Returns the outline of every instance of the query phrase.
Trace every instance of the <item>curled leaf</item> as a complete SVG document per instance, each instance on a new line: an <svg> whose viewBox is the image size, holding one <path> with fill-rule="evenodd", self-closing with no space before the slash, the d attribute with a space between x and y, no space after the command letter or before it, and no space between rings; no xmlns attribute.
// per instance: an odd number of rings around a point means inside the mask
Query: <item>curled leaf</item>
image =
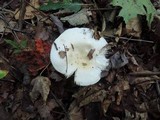
<svg viewBox="0 0 160 120"><path fill-rule="evenodd" d="M8 71L4 70L0 70L0 79L4 78L8 73Z"/></svg>

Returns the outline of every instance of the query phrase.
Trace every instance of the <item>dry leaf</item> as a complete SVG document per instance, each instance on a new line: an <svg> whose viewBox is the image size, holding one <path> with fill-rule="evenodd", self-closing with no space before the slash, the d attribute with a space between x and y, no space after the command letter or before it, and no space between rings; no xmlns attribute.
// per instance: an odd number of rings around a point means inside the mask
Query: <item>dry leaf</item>
<svg viewBox="0 0 160 120"><path fill-rule="evenodd" d="M24 17L24 19L31 19L35 16L35 12L39 12L34 8L39 8L40 4L39 6L39 0L31 0L30 3L32 6L28 5L27 7L26 5L26 11ZM16 15L15 13L15 19L19 19L19 16L20 12L18 7L15 11Z"/></svg>
<svg viewBox="0 0 160 120"><path fill-rule="evenodd" d="M39 76L35 78L34 78L31 83L32 86L33 84L33 88L31 92L30 93L31 100L34 101L38 98L39 95L41 95L44 101L45 102L46 102L50 89L51 82L50 81L47 77Z"/></svg>
<svg viewBox="0 0 160 120"><path fill-rule="evenodd" d="M39 23L36 28L36 33L34 39L37 40L47 40L49 37L49 32L47 31L45 26L41 23Z"/></svg>
<svg viewBox="0 0 160 120"><path fill-rule="evenodd" d="M134 114L130 112L127 110L125 110L125 115L126 115L124 120L147 120L148 118L148 113L147 112L141 113L135 112Z"/></svg>
<svg viewBox="0 0 160 120"><path fill-rule="evenodd" d="M82 108L78 107L76 101L73 101L70 105L69 110L68 108L69 114L69 116L70 120L84 120L83 117Z"/></svg>
<svg viewBox="0 0 160 120"><path fill-rule="evenodd" d="M57 82L62 80L63 78L59 73L54 70L53 70L50 75L49 78L53 79Z"/></svg>
<svg viewBox="0 0 160 120"><path fill-rule="evenodd" d="M59 55L62 59L65 58L66 54L66 52L64 51L59 51Z"/></svg>
<svg viewBox="0 0 160 120"><path fill-rule="evenodd" d="M107 95L107 92L105 90L102 90L98 91L95 93L89 96L85 96L85 99L84 100L80 102L80 106L83 106L88 104L92 102L102 102Z"/></svg>
<svg viewBox="0 0 160 120"><path fill-rule="evenodd" d="M107 75L105 79L107 79L105 80L111 83L114 81L116 75L116 71L114 70L110 70L108 75Z"/></svg>
<svg viewBox="0 0 160 120"><path fill-rule="evenodd" d="M131 85L137 85L142 87L144 91L145 91L151 87L154 82L155 84L155 80L158 80L160 78L155 76L147 77L139 77L129 76L128 79Z"/></svg>
<svg viewBox="0 0 160 120"><path fill-rule="evenodd" d="M102 105L104 115L106 112L107 112L109 107L111 103L111 100L106 99L101 103Z"/></svg>
<svg viewBox="0 0 160 120"><path fill-rule="evenodd" d="M112 56L111 56L110 60L111 62L112 68L117 69L126 65L127 63L128 65L128 59L125 54L126 53L120 53L119 51L117 52Z"/></svg>
<svg viewBox="0 0 160 120"><path fill-rule="evenodd" d="M91 49L88 54L87 56L89 59L90 61L93 57L93 54L95 50L96 49Z"/></svg>
<svg viewBox="0 0 160 120"><path fill-rule="evenodd" d="M116 42L120 41L119 40L120 35L121 37L122 31L122 22L118 27L116 32L115 33L116 37L117 36L115 39Z"/></svg>
<svg viewBox="0 0 160 120"><path fill-rule="evenodd" d="M111 91L114 93L117 93L116 102L117 105L120 105L123 95L123 92L126 90L130 89L129 82L125 80L120 80L116 85L112 87ZM117 79L119 79L118 77Z"/></svg>
<svg viewBox="0 0 160 120"><path fill-rule="evenodd" d="M79 25L88 24L89 22L88 18L88 14L91 14L89 13L88 12L86 9L82 9L82 10L75 14L62 18L60 19L63 21L68 21L71 25L75 26Z"/></svg>
<svg viewBox="0 0 160 120"><path fill-rule="evenodd" d="M7 120L11 119L11 115L12 117L11 113L8 113L5 108L1 105L0 108L0 120Z"/></svg>
<svg viewBox="0 0 160 120"><path fill-rule="evenodd" d="M111 90L116 92L120 92L126 90L128 90L130 88L129 83L129 82L125 80L122 80L120 81L114 86L113 87Z"/></svg>
<svg viewBox="0 0 160 120"><path fill-rule="evenodd" d="M40 114L41 118L48 120L53 120L53 115L52 117L51 111L56 107L58 107L58 105L54 99L52 99L46 102L48 103L45 104L41 102L43 101L37 101L36 100L35 105L37 109L39 114Z"/></svg>
<svg viewBox="0 0 160 120"><path fill-rule="evenodd" d="M24 120L30 120L35 118L36 117L36 113L35 112L33 113L25 112L24 110L20 109L22 107L18 107L20 108L16 110L18 111L14 112L14 114L13 114L11 119L6 119L9 120L15 119Z"/></svg>
<svg viewBox="0 0 160 120"><path fill-rule="evenodd" d="M78 102L80 107L88 104L92 102L100 102L101 100L101 103L104 99L105 97L106 99L107 93L104 89L101 89L104 87L100 86L96 85L98 86L94 85L96 86L87 87L83 89L82 89L72 96L76 98Z"/></svg>
<svg viewBox="0 0 160 120"><path fill-rule="evenodd" d="M13 28L15 27L16 23L17 22L11 21L5 21L7 22L6 25L4 21L0 19L0 33L5 31L6 32L12 32L11 29L8 29L7 26Z"/></svg>
<svg viewBox="0 0 160 120"><path fill-rule="evenodd" d="M141 25L140 21L138 17L136 17L131 19L127 22L126 26L126 30L127 34L132 36L140 38L142 30L141 29Z"/></svg>

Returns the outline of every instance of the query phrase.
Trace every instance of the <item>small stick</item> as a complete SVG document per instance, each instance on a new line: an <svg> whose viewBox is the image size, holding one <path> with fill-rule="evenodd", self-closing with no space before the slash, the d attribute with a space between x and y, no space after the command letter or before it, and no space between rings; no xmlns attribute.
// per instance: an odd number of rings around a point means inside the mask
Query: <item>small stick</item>
<svg viewBox="0 0 160 120"><path fill-rule="evenodd" d="M23 25L23 22L26 10L26 4L25 0L21 0L21 5L22 3L20 10L18 24L18 29L21 30Z"/></svg>
<svg viewBox="0 0 160 120"><path fill-rule="evenodd" d="M87 9L90 11L101 11L112 10L119 9L117 8L95 8L93 9Z"/></svg>
<svg viewBox="0 0 160 120"><path fill-rule="evenodd" d="M57 104L61 107L64 112L66 117L67 117L67 120L70 120L68 113L64 107L63 106L63 105L54 94L52 91L51 94L54 98Z"/></svg>
<svg viewBox="0 0 160 120"><path fill-rule="evenodd" d="M42 75L42 74L47 68L50 64L51 63L47 64L43 70L41 71L40 76Z"/></svg>
<svg viewBox="0 0 160 120"><path fill-rule="evenodd" d="M160 96L160 88L158 80L156 80L156 88L158 96Z"/></svg>
<svg viewBox="0 0 160 120"><path fill-rule="evenodd" d="M64 44L63 44L65 52L66 52L66 74L68 70L68 60L66 48Z"/></svg>
<svg viewBox="0 0 160 120"><path fill-rule="evenodd" d="M160 72L151 72L145 71L147 72L135 72L129 73L129 75L134 76L149 76L156 75L160 75Z"/></svg>
<svg viewBox="0 0 160 120"><path fill-rule="evenodd" d="M123 40L127 40L132 41L141 42L154 43L153 41L144 40L140 39L134 39L123 37L118 37ZM116 38L118 36L104 36L104 38Z"/></svg>

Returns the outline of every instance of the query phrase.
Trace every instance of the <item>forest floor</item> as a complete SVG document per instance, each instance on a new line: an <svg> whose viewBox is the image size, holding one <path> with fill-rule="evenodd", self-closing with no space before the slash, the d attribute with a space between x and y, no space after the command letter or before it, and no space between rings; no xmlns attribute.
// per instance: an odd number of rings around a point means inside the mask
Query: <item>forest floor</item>
<svg viewBox="0 0 160 120"><path fill-rule="evenodd" d="M122 16L118 16L121 10L124 10L125 6L121 7L114 6L110 4L110 0L71 0L79 3L80 4L71 3L67 0L64 2L56 0L50 0L54 3L48 3L47 7L45 6L46 0L0 0L0 120L160 120L160 114L160 57L160 4L159 0L153 0L151 1L156 11L153 20L149 21L145 15L137 15L131 19ZM108 53L106 57L110 60L110 66L103 71L101 80L98 83L84 87L76 85L74 82L74 75L69 78L67 78L62 74L56 71L50 61L50 52L52 44L57 37L69 28L75 28L73 27L91 28L95 32L94 37L98 37L103 36L108 43ZM149 10L148 6L143 6L145 10Z"/></svg>

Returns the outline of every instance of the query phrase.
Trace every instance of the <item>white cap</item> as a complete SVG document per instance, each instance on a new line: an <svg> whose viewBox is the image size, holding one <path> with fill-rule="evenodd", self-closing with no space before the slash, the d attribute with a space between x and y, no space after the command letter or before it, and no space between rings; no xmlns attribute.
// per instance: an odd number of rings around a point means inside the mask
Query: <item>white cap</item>
<svg viewBox="0 0 160 120"><path fill-rule="evenodd" d="M75 73L75 75L74 80L76 84L82 86L86 86L91 85L96 83L100 80L101 76L101 71L105 69L109 64L109 59L106 59L105 54L106 54L106 50L104 46L108 45L107 44L106 40L102 37L98 40L94 39L93 33L94 31L88 28L72 28L63 32L54 42L52 46L50 56L53 67L59 72L63 74L68 78L69 77L73 74Z"/></svg>

